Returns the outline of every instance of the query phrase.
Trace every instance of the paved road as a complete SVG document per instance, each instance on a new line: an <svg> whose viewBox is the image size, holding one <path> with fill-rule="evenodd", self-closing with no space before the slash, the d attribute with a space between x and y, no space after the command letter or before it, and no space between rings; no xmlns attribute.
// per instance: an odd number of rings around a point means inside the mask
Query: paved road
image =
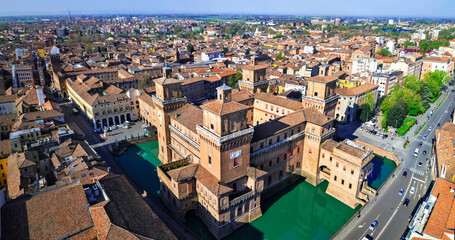
<svg viewBox="0 0 455 240"><path fill-rule="evenodd" d="M432 163L427 163L426 158L430 159L432 144L436 128L441 128L437 124L441 126L450 119L452 113L455 107L455 93L450 91L448 96L437 111L433 114L417 137L410 137L410 142L404 151L403 161L396 171L395 177L391 178L383 187L375 198L362 210L360 218L354 220L343 229L334 239L362 239L367 233L375 239L400 239L409 222L409 218L421 199L425 195L432 178L426 168ZM373 231L369 230L369 226L374 220L378 220L378 226ZM423 143L418 156L414 158L414 151L418 146L420 141ZM410 203L408 207L403 205L404 198L410 198ZM402 187L405 193L401 197L398 193ZM403 170L408 172L407 177L402 177ZM410 190L413 186L415 189L415 193L411 195ZM422 166L418 167L418 162L422 162ZM423 155L424 149L428 154ZM422 138L426 135L426 139Z"/></svg>

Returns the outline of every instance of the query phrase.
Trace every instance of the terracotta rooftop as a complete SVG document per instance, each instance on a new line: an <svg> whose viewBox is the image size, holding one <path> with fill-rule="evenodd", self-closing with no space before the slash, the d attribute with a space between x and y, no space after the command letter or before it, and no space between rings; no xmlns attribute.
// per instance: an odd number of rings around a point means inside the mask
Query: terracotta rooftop
<svg viewBox="0 0 455 240"><path fill-rule="evenodd" d="M218 100L216 100L209 103L202 105L201 108L217 115L220 116L240 111L245 111L249 108L248 107L242 104L235 102L236 101L224 102L224 103Z"/></svg>
<svg viewBox="0 0 455 240"><path fill-rule="evenodd" d="M298 110L303 108L303 106L301 102L293 100L291 100L285 97L277 96L271 94L260 92L262 93L258 93L254 94L255 99L257 99L263 101L289 109L294 110Z"/></svg>
<svg viewBox="0 0 455 240"><path fill-rule="evenodd" d="M365 84L352 88L346 89L336 88L334 92L342 96L358 96L358 95L366 93L368 91L375 89L379 87L379 85L369 83L365 83Z"/></svg>
<svg viewBox="0 0 455 240"><path fill-rule="evenodd" d="M454 234L455 220L455 184L440 178L438 178L433 188L432 195L437 197L437 200L423 232L437 239L443 239L443 235L446 233L450 234Z"/></svg>
<svg viewBox="0 0 455 240"><path fill-rule="evenodd" d="M312 81L325 83L329 83L335 81L341 77L346 73L342 71L339 71L331 75L327 76L317 76L306 79L309 81Z"/></svg>
<svg viewBox="0 0 455 240"><path fill-rule="evenodd" d="M195 133L197 132L196 129L196 125L201 124L203 121L203 111L202 109L191 104L187 104L172 113L171 114L171 118L172 118L176 121Z"/></svg>
<svg viewBox="0 0 455 240"><path fill-rule="evenodd" d="M126 179L123 175L110 174L99 181L109 199L96 205L90 207L89 210L94 223L94 226L99 236L103 239L157 239L172 240L177 238L137 192Z"/></svg>
<svg viewBox="0 0 455 240"><path fill-rule="evenodd" d="M6 239L58 239L70 236L82 239L93 239L97 237L92 225L93 224L87 210L88 201L81 183L73 183L56 189L44 191L32 196L29 196L14 200L7 204L2 209L2 219L9 219L6 221L2 221L2 237Z"/></svg>

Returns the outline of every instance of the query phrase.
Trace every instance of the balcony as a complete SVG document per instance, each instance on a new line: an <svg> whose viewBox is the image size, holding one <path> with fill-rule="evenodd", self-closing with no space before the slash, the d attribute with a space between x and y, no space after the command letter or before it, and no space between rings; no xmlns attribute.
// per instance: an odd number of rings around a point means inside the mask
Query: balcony
<svg viewBox="0 0 455 240"><path fill-rule="evenodd" d="M200 150L200 145L182 133L174 127L171 125L169 125L169 129L173 132L175 133L184 139L191 144L196 148L199 150Z"/></svg>
<svg viewBox="0 0 455 240"><path fill-rule="evenodd" d="M337 94L333 96L324 100L318 98L307 96L303 96L302 99L304 99L318 102L326 104L333 101L338 99L339 97L339 95Z"/></svg>
<svg viewBox="0 0 455 240"><path fill-rule="evenodd" d="M244 81L239 81L239 83L240 83L251 86L258 86L266 84L268 84L269 80L262 80L264 81L255 82L257 83L252 83Z"/></svg>
<svg viewBox="0 0 455 240"><path fill-rule="evenodd" d="M230 207L234 206L249 198L253 196L255 192L250 189L251 188L246 187L244 190L240 191L229 196L229 203Z"/></svg>
<svg viewBox="0 0 455 240"><path fill-rule="evenodd" d="M164 106L166 104L178 102L182 102L180 101L186 102L186 97L174 98L167 100L165 100L163 101L154 95L152 95L152 98L156 100L156 101L160 103L161 106Z"/></svg>
<svg viewBox="0 0 455 240"><path fill-rule="evenodd" d="M253 135L254 131L254 127L250 126L248 128L220 137L211 132L203 127L202 124L196 126L197 131L201 131L202 132L213 139L218 145L219 146L221 146L221 142L222 143L229 140L234 139L241 136L251 134L249 135Z"/></svg>

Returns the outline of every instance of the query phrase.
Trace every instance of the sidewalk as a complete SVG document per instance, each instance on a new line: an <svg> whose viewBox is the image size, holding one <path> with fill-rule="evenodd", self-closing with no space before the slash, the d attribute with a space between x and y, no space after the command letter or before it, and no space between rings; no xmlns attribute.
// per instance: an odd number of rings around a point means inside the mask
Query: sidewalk
<svg viewBox="0 0 455 240"><path fill-rule="evenodd" d="M428 115L433 109L434 112L439 105L445 99L449 92L453 88L448 88L448 90L442 93L438 99L433 103L430 103L430 108L423 114L419 116L415 117L413 117L417 119L417 123L413 125L405 135L406 139L410 140L411 141L417 136L415 135L422 125L426 123L429 118ZM427 127L426 125L423 127Z"/></svg>

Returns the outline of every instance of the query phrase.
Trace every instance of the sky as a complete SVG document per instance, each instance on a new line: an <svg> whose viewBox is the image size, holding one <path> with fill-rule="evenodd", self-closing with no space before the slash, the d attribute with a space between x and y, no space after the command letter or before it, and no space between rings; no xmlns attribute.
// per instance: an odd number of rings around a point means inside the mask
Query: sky
<svg viewBox="0 0 455 240"><path fill-rule="evenodd" d="M66 15L70 11L73 15L84 14L180 14L259 14L282 15L323 16L383 16L406 17L426 17L449 18L455 17L455 0L330 0L231 0L227 1L207 0L91 0L0 0L0 16L47 15Z"/></svg>

